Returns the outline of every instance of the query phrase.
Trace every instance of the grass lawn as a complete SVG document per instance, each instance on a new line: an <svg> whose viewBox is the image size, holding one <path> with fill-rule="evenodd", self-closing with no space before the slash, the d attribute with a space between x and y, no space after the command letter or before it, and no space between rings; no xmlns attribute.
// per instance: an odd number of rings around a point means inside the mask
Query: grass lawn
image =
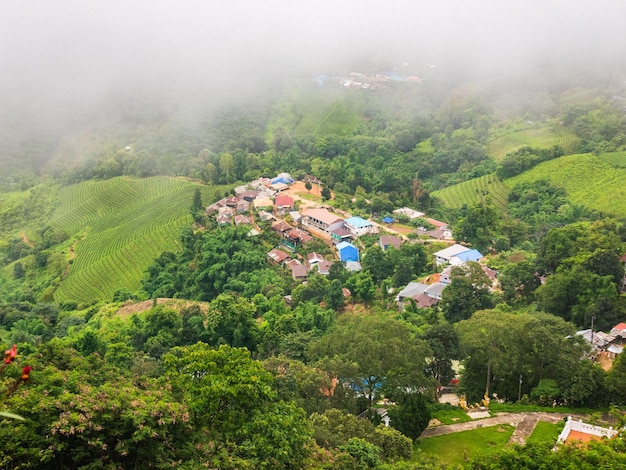
<svg viewBox="0 0 626 470"><path fill-rule="evenodd" d="M527 443L547 443L554 444L564 426L564 423L551 423L539 421L531 435L527 438Z"/></svg>
<svg viewBox="0 0 626 470"><path fill-rule="evenodd" d="M443 409L431 412L431 419L437 419L442 425L446 425L465 422L473 420L460 408L454 407Z"/></svg>
<svg viewBox="0 0 626 470"><path fill-rule="evenodd" d="M441 463L451 465L462 465L466 462L466 458L471 458L486 452L497 450L506 445L514 431L514 427L509 425L500 425L482 428L423 439L418 440L415 445L415 449L419 449L425 454L434 455L438 457Z"/></svg>

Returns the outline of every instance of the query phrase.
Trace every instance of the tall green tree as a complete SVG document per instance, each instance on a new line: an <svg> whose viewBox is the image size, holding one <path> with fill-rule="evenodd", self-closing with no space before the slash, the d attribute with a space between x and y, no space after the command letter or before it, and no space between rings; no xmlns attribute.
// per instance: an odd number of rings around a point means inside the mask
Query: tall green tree
<svg viewBox="0 0 626 470"><path fill-rule="evenodd" d="M203 343L198 343L192 346L176 348L162 358L167 373L164 378L173 387L173 392L190 411L190 423L203 434L191 444L202 451L195 458L196 466L205 465L222 468L252 468L283 469L299 467L309 455L312 433L303 410L289 402L278 400L276 391L272 388L272 375L265 370L260 362L252 360L248 351L223 345L216 350Z"/></svg>
<svg viewBox="0 0 626 470"><path fill-rule="evenodd" d="M384 385L388 394L401 389L421 390L425 386L432 391L432 386L424 371L427 358L432 355L426 343L415 336L409 325L401 321L370 316L340 317L337 328L311 345L308 352L310 359L318 361L320 367L349 385L367 398L370 406Z"/></svg>

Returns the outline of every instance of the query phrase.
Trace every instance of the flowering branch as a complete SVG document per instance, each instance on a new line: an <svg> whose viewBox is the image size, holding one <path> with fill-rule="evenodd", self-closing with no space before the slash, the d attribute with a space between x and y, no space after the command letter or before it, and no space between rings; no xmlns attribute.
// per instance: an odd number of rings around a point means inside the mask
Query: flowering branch
<svg viewBox="0 0 626 470"><path fill-rule="evenodd" d="M28 381L31 370L31 366L28 365L23 367L21 376L12 383L11 385L0 390L0 406L4 405L5 399L15 392L21 383ZM17 356L17 345L14 344L12 348L5 351L5 356L0 368L0 376L3 375L5 369L12 363L13 363ZM0 416L13 419L24 420L21 416L8 412L0 411Z"/></svg>

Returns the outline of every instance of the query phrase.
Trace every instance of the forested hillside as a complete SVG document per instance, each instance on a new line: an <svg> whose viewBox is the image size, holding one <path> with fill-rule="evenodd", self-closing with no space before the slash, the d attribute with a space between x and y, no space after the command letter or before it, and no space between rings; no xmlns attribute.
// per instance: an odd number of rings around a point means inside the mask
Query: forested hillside
<svg viewBox="0 0 626 470"><path fill-rule="evenodd" d="M444 83L433 68L422 82L397 75L376 88L377 71L319 81L297 80L272 100L222 108L220 112L191 123L162 108L145 119L129 111L130 130L112 128L83 144L94 128L68 134L38 173L7 170L0 194L0 343L7 351L0 375L5 387L0 400L0 462L8 468L198 468L447 468L451 461L470 468L502 468L530 457L552 468L587 463L591 456L609 468L621 468L624 438L598 443L588 453L576 446L548 452L556 437L531 447L491 446L484 452L448 448L449 461L419 438L427 427L472 419L460 407L440 402L444 394L461 396L471 405L490 398L489 410L568 412L614 427L624 422L624 358L608 354L609 345L621 347L622 337L615 332L607 344L597 342L626 320L626 299L623 293L626 232L623 188L626 120L619 85L586 90L581 82L551 92L511 91L517 98L542 97L541 108L507 106L510 100L486 92L486 84ZM448 247L480 254L476 262L459 258L449 269L435 260ZM333 234L322 219L351 224ZM348 239L357 256L337 248ZM85 145L81 158L67 150ZM590 329L591 339L575 333Z"/></svg>

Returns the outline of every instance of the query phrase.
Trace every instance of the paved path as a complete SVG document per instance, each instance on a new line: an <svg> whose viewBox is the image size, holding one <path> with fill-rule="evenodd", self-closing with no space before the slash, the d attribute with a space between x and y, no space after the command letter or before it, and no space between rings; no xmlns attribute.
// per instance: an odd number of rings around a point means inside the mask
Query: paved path
<svg viewBox="0 0 626 470"><path fill-rule="evenodd" d="M420 438L432 437L446 434L476 429L482 427L494 426L500 424L510 424L516 428L509 441L511 443L523 445L536 427L537 422L542 421L553 423L557 423L567 417L569 414L559 413L529 412L527 413L500 413L493 417L448 425L442 425L428 428L421 434ZM572 418L579 419L578 415Z"/></svg>

